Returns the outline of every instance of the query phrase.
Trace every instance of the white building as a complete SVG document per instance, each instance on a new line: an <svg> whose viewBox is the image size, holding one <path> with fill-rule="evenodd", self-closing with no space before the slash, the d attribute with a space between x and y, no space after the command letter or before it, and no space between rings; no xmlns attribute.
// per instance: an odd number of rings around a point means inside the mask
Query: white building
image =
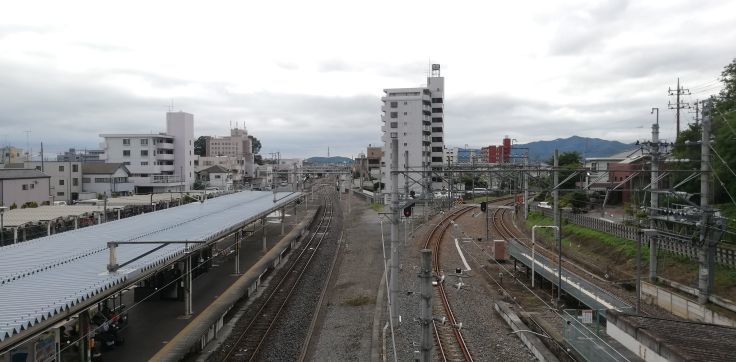
<svg viewBox="0 0 736 362"><path fill-rule="evenodd" d="M386 186L385 192L390 192L391 142L392 138L398 138L399 164L399 170L420 171L442 171L444 152L444 78L439 75L439 64L433 64L432 69L432 75L427 77L427 87L384 89L382 112L384 153L381 164L383 177L383 182ZM422 184L409 180L409 189L418 192L422 192ZM438 189L443 185L433 176L432 189ZM404 176L399 174L399 190L404 190ZM421 179L419 172L413 179ZM404 161L408 158L408 164Z"/></svg>
<svg viewBox="0 0 736 362"><path fill-rule="evenodd" d="M153 193L183 190L190 190L192 185L194 176L193 155L193 115L183 112L167 112L167 129L165 133L151 134L100 134L105 140L103 144L104 154L99 157L107 163L123 163L130 172L130 180L135 186L135 193Z"/></svg>
<svg viewBox="0 0 736 362"><path fill-rule="evenodd" d="M93 163L86 163L82 164L82 192L91 192L99 194L107 194L108 196L119 195L128 195L134 193L134 184L129 181L130 174L126 166L121 163L104 163L97 162Z"/></svg>
<svg viewBox="0 0 736 362"><path fill-rule="evenodd" d="M235 128L230 130L230 136L208 138L206 144L206 157L226 157L230 158L229 165L221 165L235 172L233 180L237 182L246 180L254 177L254 155L252 151L252 142L249 137L246 129ZM200 163L200 167L204 166Z"/></svg>
<svg viewBox="0 0 736 362"><path fill-rule="evenodd" d="M446 147L448 148L444 148L444 155L443 159L446 164L449 163L449 164L454 165L458 163L458 148L456 147Z"/></svg>

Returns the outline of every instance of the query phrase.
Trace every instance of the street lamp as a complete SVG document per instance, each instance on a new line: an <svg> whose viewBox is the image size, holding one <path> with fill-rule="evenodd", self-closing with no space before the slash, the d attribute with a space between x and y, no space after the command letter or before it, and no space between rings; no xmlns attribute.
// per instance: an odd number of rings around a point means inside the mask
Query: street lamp
<svg viewBox="0 0 736 362"><path fill-rule="evenodd" d="M636 309L636 313L640 315L641 297L641 251L642 235L646 235L650 237L657 235L658 231L655 229L640 229L637 233L637 248L636 271L636 292L637 296Z"/></svg>
<svg viewBox="0 0 736 362"><path fill-rule="evenodd" d="M535 285L535 263L536 265L535 256L535 230L538 228L551 228L556 230L559 232L558 226L552 225L534 225L532 228L532 287L536 286ZM560 264L559 269L560 279L561 277L561 266ZM561 282L558 286L561 291ZM561 249L560 252L561 254Z"/></svg>

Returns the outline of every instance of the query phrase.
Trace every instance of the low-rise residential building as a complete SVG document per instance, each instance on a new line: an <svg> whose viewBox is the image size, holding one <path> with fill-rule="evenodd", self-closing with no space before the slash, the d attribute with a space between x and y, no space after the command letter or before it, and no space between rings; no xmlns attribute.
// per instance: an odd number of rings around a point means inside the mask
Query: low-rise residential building
<svg viewBox="0 0 736 362"><path fill-rule="evenodd" d="M247 164L242 157L228 156L199 156L195 155L194 160L194 169L196 173L212 166L219 165L231 171L231 179L238 184L248 183L254 176L254 169L253 164Z"/></svg>
<svg viewBox="0 0 736 362"><path fill-rule="evenodd" d="M81 162L38 161L25 161L15 164L6 164L5 168L35 169L40 171L50 177L50 189L46 189L48 193L45 197L53 196L53 201L64 201L70 205L74 201L78 200L78 196L82 189L81 179L82 175L81 170Z"/></svg>
<svg viewBox="0 0 736 362"><path fill-rule="evenodd" d="M0 206L11 207L14 205L20 207L29 202L34 202L40 205L51 200L49 194L50 182L50 177L39 170L34 169L10 168L0 169Z"/></svg>
<svg viewBox="0 0 736 362"><path fill-rule="evenodd" d="M132 195L135 190L134 184L129 179L130 173L126 166L121 163L96 163L82 163L82 188L83 192L90 192L112 196Z"/></svg>
<svg viewBox="0 0 736 362"><path fill-rule="evenodd" d="M261 190L269 188L273 185L273 165L256 165L255 176L252 182L252 188L255 189L261 189Z"/></svg>
<svg viewBox="0 0 736 362"><path fill-rule="evenodd" d="M205 188L216 188L220 190L231 190L233 185L231 171L219 165L214 165L202 170L197 173L199 181L204 184Z"/></svg>

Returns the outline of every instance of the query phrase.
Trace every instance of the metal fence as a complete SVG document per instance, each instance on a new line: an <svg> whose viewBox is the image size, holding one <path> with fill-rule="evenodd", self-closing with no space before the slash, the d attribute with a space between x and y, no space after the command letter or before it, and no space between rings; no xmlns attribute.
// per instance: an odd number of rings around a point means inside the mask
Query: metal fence
<svg viewBox="0 0 736 362"><path fill-rule="evenodd" d="M563 339L588 361L604 362L625 361L630 361L631 359L627 357L602 338L605 334L604 329L601 325L602 313L598 310L564 310L562 315L563 317ZM588 313L587 317L583 315Z"/></svg>
<svg viewBox="0 0 736 362"><path fill-rule="evenodd" d="M608 233L621 238L633 241L637 240L638 228L615 223L587 216L583 214L574 214L561 212L561 218L577 225ZM693 260L697 259L698 253L698 248L678 239L661 235L657 235L658 247L674 254L687 257ZM716 249L716 263L731 268L736 268L736 250L717 246ZM531 210L543 213L546 217L553 217L551 209L532 206ZM649 244L649 236L642 235L642 243Z"/></svg>

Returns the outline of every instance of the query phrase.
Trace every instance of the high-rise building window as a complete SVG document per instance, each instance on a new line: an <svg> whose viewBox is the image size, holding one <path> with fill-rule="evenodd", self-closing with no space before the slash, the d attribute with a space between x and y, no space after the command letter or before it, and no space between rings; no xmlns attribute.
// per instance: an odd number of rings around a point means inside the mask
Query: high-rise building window
<svg viewBox="0 0 736 362"><path fill-rule="evenodd" d="M148 144L148 139L147 139L143 138L145 139L140 139L140 145L143 146L147 146Z"/></svg>
<svg viewBox="0 0 736 362"><path fill-rule="evenodd" d="M130 157L130 150L123 150L123 156L126 157Z"/></svg>
<svg viewBox="0 0 736 362"><path fill-rule="evenodd" d="M147 157L148 155L148 150L142 150L141 149L140 154L142 157Z"/></svg>
<svg viewBox="0 0 736 362"><path fill-rule="evenodd" d="M390 128L398 128L398 122L391 122L390 124Z"/></svg>
<svg viewBox="0 0 736 362"><path fill-rule="evenodd" d="M74 186L78 186L79 180L78 178L73 178L72 181L72 185Z"/></svg>
<svg viewBox="0 0 736 362"><path fill-rule="evenodd" d="M390 112L390 118L398 118L398 112Z"/></svg>
<svg viewBox="0 0 736 362"><path fill-rule="evenodd" d="M65 180L61 179L60 179L58 183L61 187L62 186L65 184Z"/></svg>
<svg viewBox="0 0 736 362"><path fill-rule="evenodd" d="M78 167L78 166L79 165L75 164L73 165L72 166L72 172L79 172Z"/></svg>
<svg viewBox="0 0 736 362"><path fill-rule="evenodd" d="M398 106L398 102L390 102L390 107L393 108L397 108Z"/></svg>
<svg viewBox="0 0 736 362"><path fill-rule="evenodd" d="M128 139L124 138L122 141L123 145L126 146L130 146L130 139Z"/></svg>
<svg viewBox="0 0 736 362"><path fill-rule="evenodd" d="M64 167L65 166L62 165L58 166L58 170L59 172L63 172L64 171Z"/></svg>

